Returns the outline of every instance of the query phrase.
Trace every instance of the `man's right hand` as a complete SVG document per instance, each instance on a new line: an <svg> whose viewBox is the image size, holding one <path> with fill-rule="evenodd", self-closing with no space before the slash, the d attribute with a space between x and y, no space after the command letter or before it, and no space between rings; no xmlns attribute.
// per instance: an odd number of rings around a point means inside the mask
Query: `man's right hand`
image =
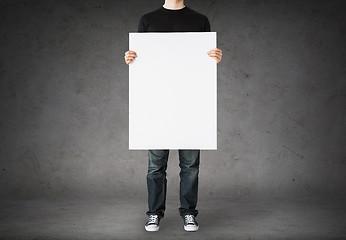
<svg viewBox="0 0 346 240"><path fill-rule="evenodd" d="M125 61L127 64L128 64L132 62L137 56L136 52L130 50L126 52L125 53L125 57L124 55Z"/></svg>

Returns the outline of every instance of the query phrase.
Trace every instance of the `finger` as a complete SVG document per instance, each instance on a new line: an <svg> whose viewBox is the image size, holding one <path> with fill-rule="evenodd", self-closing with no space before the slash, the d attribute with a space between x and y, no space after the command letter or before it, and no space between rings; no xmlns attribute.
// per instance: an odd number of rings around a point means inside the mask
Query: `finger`
<svg viewBox="0 0 346 240"><path fill-rule="evenodd" d="M208 52L213 53L222 53L222 51L220 50L211 50Z"/></svg>
<svg viewBox="0 0 346 240"><path fill-rule="evenodd" d="M137 52L129 50L125 53L135 53Z"/></svg>
<svg viewBox="0 0 346 240"><path fill-rule="evenodd" d="M124 53L127 54L135 54L136 56L136 52L132 51L128 51Z"/></svg>
<svg viewBox="0 0 346 240"><path fill-rule="evenodd" d="M137 55L134 53L126 53L125 56L132 56L136 57Z"/></svg>
<svg viewBox="0 0 346 240"><path fill-rule="evenodd" d="M125 56L125 59L135 59L137 57L133 56Z"/></svg>
<svg viewBox="0 0 346 240"><path fill-rule="evenodd" d="M208 53L211 54L216 54L221 56L222 54L222 52L215 51L213 52Z"/></svg>
<svg viewBox="0 0 346 240"><path fill-rule="evenodd" d="M207 52L222 52L222 50L217 48L215 48L209 51Z"/></svg>
<svg viewBox="0 0 346 240"><path fill-rule="evenodd" d="M220 57L216 55L217 56L210 56L211 58L217 60L221 60L221 57Z"/></svg>
<svg viewBox="0 0 346 240"><path fill-rule="evenodd" d="M218 54L214 53L210 53L209 56L216 57L222 57Z"/></svg>
<svg viewBox="0 0 346 240"><path fill-rule="evenodd" d="M213 51L218 52L222 52L222 50L217 48Z"/></svg>
<svg viewBox="0 0 346 240"><path fill-rule="evenodd" d="M130 61L130 62L134 60L135 59L128 59L125 61Z"/></svg>
<svg viewBox="0 0 346 240"><path fill-rule="evenodd" d="M129 52L130 56L131 55L137 56L136 52Z"/></svg>
<svg viewBox="0 0 346 240"><path fill-rule="evenodd" d="M211 52L207 54L210 56L212 55L216 55L220 56L223 54L219 52Z"/></svg>
<svg viewBox="0 0 346 240"><path fill-rule="evenodd" d="M130 53L135 55L136 56L137 56L136 52L132 51Z"/></svg>

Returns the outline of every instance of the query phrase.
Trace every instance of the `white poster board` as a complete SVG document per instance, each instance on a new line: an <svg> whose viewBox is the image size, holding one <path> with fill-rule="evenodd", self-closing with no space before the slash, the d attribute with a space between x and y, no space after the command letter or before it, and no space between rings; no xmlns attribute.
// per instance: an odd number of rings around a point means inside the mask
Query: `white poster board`
<svg viewBox="0 0 346 240"><path fill-rule="evenodd" d="M168 149L202 149L217 150L217 65L216 60L207 55L208 51L216 48L216 32L148 32L144 33L129 33L129 49L137 53L137 57L129 66L129 150Z"/></svg>

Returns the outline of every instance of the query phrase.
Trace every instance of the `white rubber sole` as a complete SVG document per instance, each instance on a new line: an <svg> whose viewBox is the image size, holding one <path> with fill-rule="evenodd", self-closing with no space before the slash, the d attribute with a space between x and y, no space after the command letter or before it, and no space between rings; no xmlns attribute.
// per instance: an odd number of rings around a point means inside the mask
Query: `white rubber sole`
<svg viewBox="0 0 346 240"><path fill-rule="evenodd" d="M197 231L199 227L200 226L188 226L190 225L186 226L184 224L184 230L187 231Z"/></svg>
<svg viewBox="0 0 346 240"><path fill-rule="evenodd" d="M148 225L150 226L145 226L145 230L151 232L158 231L159 230L159 226L154 226L150 225L152 226Z"/></svg>

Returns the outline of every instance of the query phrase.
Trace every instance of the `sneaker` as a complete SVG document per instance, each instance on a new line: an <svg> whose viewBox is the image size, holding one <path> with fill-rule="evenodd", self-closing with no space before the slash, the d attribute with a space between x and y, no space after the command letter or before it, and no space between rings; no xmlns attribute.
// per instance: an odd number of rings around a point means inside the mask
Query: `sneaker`
<svg viewBox="0 0 346 240"><path fill-rule="evenodd" d="M195 221L195 216L193 215L184 215L184 230L189 231L197 231L199 227L199 226L196 220Z"/></svg>
<svg viewBox="0 0 346 240"><path fill-rule="evenodd" d="M159 223L160 219L159 219L158 215L154 214L150 214L152 215L149 215L149 218L146 224L145 223L145 227L146 231L158 231L159 229Z"/></svg>

